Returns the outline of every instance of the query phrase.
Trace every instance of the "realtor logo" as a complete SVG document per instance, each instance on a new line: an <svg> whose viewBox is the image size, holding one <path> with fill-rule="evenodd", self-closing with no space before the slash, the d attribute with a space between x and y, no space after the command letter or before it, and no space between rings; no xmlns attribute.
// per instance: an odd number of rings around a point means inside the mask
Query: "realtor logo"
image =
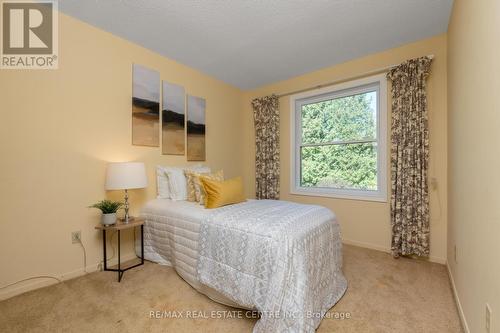
<svg viewBox="0 0 500 333"><path fill-rule="evenodd" d="M37 1L6 1L1 2L1 16L2 22L1 26L2 30L1 37L1 55L0 68L5 69L57 69L58 65L58 61L57 52L58 48L57 23L57 4L56 0Z"/></svg>

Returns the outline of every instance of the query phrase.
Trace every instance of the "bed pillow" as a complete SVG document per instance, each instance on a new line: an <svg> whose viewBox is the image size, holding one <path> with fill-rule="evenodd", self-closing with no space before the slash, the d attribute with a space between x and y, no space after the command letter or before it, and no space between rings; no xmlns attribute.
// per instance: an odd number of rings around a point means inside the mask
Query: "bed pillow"
<svg viewBox="0 0 500 333"><path fill-rule="evenodd" d="M205 173L207 174L201 173L196 173L192 174L193 178L195 197L195 201L203 205L205 204L205 200L206 194L203 186L200 179L201 176L211 180L223 181L224 177L223 170L220 170L214 173Z"/></svg>
<svg viewBox="0 0 500 333"><path fill-rule="evenodd" d="M184 168L184 174L186 178L187 184L187 196L186 200L193 202L199 201L199 193L197 197L196 193L199 192L199 185L197 186L194 179L200 175L209 175L211 171L209 167L197 166L190 168Z"/></svg>
<svg viewBox="0 0 500 333"><path fill-rule="evenodd" d="M178 201L187 199L187 183L183 168L168 168L166 172L168 176L169 183L170 197L173 200Z"/></svg>
<svg viewBox="0 0 500 333"><path fill-rule="evenodd" d="M169 199L170 197L169 182L167 173L165 168L161 166L157 166L156 170L157 182L157 198L162 199Z"/></svg>
<svg viewBox="0 0 500 333"><path fill-rule="evenodd" d="M185 168L179 167L163 167L168 179L170 199L177 201L187 200L187 181L183 171L187 170L195 170L201 172L210 172L210 168L200 165L196 165L194 166Z"/></svg>
<svg viewBox="0 0 500 333"><path fill-rule="evenodd" d="M222 181L213 180L208 178L204 176L199 176L200 180L204 188L206 194L205 203L205 207L210 209L220 207L245 201L245 198L243 192L243 186L241 177L233 178L228 180Z"/></svg>
<svg viewBox="0 0 500 333"><path fill-rule="evenodd" d="M189 170L185 170L185 172L184 172L187 182L187 201L193 202L196 200L194 182L194 178L195 172Z"/></svg>
<svg viewBox="0 0 500 333"><path fill-rule="evenodd" d="M204 166L200 164L197 165L183 168L186 171L193 171L199 173L209 173L211 172L211 168L207 166Z"/></svg>

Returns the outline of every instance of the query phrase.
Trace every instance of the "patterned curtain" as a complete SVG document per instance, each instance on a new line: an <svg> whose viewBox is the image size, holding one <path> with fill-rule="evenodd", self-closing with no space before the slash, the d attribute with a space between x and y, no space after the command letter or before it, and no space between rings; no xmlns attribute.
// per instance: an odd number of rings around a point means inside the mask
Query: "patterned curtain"
<svg viewBox="0 0 500 333"><path fill-rule="evenodd" d="M252 100L252 104L254 112L255 135L256 145L256 199L279 199L279 181L280 171L279 148L279 138L280 134L279 123L279 100L276 95L272 95Z"/></svg>
<svg viewBox="0 0 500 333"><path fill-rule="evenodd" d="M423 57L406 61L389 72L386 77L392 81L391 169L391 202L392 250L393 256L408 255L429 256L429 205L428 182L429 138L426 87L426 79L430 72L431 58Z"/></svg>

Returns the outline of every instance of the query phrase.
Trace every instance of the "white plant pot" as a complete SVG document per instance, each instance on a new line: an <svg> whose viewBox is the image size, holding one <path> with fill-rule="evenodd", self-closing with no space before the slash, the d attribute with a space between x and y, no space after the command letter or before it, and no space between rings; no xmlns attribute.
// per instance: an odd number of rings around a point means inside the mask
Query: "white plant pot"
<svg viewBox="0 0 500 333"><path fill-rule="evenodd" d="M110 213L108 214L102 214L101 220L101 224L106 225L112 225L116 223L117 219L116 213Z"/></svg>

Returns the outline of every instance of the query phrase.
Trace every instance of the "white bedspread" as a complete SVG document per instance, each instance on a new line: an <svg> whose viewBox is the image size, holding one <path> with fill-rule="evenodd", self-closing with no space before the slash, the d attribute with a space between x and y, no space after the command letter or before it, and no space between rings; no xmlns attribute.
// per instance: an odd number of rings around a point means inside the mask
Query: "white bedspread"
<svg viewBox="0 0 500 333"><path fill-rule="evenodd" d="M341 271L342 259L340 228L333 213L324 207L298 204L284 201L261 200L232 205L214 210L204 220L201 225L199 243L198 280L247 308L255 308L261 312L261 318L254 328L254 332L314 332L324 315L343 295L347 287L347 283Z"/></svg>
<svg viewBox="0 0 500 333"><path fill-rule="evenodd" d="M144 233L144 253L146 259L164 265L172 266L180 276L194 288L217 302L231 306L238 307L234 302L211 288L199 282L197 275L197 266L199 254L199 247L198 243L201 224L214 210L206 209L197 203L185 201L173 201L169 199L155 199L148 202L142 209L141 217L145 218ZM136 242L136 253L140 257L140 242Z"/></svg>

